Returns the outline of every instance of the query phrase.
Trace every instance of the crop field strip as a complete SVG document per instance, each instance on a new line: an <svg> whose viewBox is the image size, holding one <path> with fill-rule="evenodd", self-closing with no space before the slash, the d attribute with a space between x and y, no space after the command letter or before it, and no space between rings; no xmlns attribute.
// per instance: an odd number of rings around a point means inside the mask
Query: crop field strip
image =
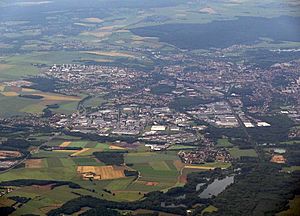
<svg viewBox="0 0 300 216"><path fill-rule="evenodd" d="M97 177L98 175L100 180L111 179L116 179L125 177L124 172L123 170L115 168L116 167L110 166L78 166L77 168L77 172L82 174L87 173L92 173L96 174Z"/></svg>

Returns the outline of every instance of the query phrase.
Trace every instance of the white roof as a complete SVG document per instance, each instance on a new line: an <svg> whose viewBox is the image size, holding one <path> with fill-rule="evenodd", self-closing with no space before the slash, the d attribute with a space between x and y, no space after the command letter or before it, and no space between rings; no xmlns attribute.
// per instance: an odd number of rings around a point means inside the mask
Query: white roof
<svg viewBox="0 0 300 216"><path fill-rule="evenodd" d="M151 128L152 131L162 131L166 130L166 126L157 125L153 125Z"/></svg>

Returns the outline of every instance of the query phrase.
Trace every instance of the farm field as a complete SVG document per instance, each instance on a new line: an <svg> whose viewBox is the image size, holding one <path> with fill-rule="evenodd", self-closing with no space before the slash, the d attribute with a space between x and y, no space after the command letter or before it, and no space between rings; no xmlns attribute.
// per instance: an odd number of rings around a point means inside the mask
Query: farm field
<svg viewBox="0 0 300 216"><path fill-rule="evenodd" d="M26 113L37 114L42 114L43 110L49 105L55 104L62 105L61 109L55 111L57 112L62 111L60 112L65 113L72 111L75 111L78 103L81 98L79 97L69 96L51 93L47 93L43 92L33 89L26 88L22 88L15 86L9 86L0 83L1 88L0 95L0 100L1 104L0 111L0 116L8 117L15 115L22 115ZM66 108L63 107L70 103L74 105ZM31 97L37 97L35 98L29 98Z"/></svg>
<svg viewBox="0 0 300 216"><path fill-rule="evenodd" d="M231 144L227 138L222 138L224 139L218 139L217 142L217 147L232 147L233 146L232 143Z"/></svg>
<svg viewBox="0 0 300 216"><path fill-rule="evenodd" d="M139 152L137 153L130 153L125 156L125 162L128 164L133 164L132 168L139 171L141 177L137 181L130 185L128 189L132 190L143 191L150 191L154 189L159 190L168 188L173 186L177 183L177 179L179 175L179 171L176 167L174 163L179 159L175 152L167 152L167 154L163 153L145 152Z"/></svg>
<svg viewBox="0 0 300 216"><path fill-rule="evenodd" d="M85 177L85 174L89 173L93 173L95 174L93 177L94 180L103 180L114 179L123 178L125 177L124 172L124 168L120 167L108 166L78 166L77 168L77 172L81 174L83 177L84 178L88 178L90 177Z"/></svg>
<svg viewBox="0 0 300 216"><path fill-rule="evenodd" d="M75 137L69 136L61 136L49 142L50 146L73 147L81 147L85 149L88 147L89 150L75 156L71 157L74 152L56 151L45 151L41 150L33 155L31 159L26 160L24 167L14 169L9 172L0 174L1 181L9 181L19 179L32 179L33 175L35 179L42 180L70 181L78 184L83 188L96 191L92 196L100 197L111 200L124 201L133 201L142 198L145 193L158 190L165 190L181 184L179 180L181 170L184 166L179 159L176 151L162 152L148 152L147 148L141 148L140 151L130 151L124 155L125 163L129 165L128 170L135 170L139 172L139 177L126 177L124 174L125 167L107 166L95 158L92 154L93 151L120 151L120 147L107 143L101 143L84 140L79 140ZM33 199L21 208L26 212L32 211L32 206L40 206L35 212L42 215L48 210L64 202L56 201L51 197L60 187L56 188L51 191L39 191L39 193L34 190L30 190L26 187L21 187L13 193L28 197L36 197L40 196L45 198ZM64 187L65 200L71 199L74 195L68 197L68 194L72 193L75 189ZM92 184L89 180L83 178L85 172L87 176L90 172L95 173ZM101 192L104 189L111 191L114 195ZM198 172L205 169L193 169L193 172Z"/></svg>
<svg viewBox="0 0 300 216"><path fill-rule="evenodd" d="M300 140L290 140L292 141L288 141L280 142L280 144L286 144L291 145L296 144L300 144Z"/></svg>
<svg viewBox="0 0 300 216"><path fill-rule="evenodd" d="M181 150L190 149L194 149L197 147L195 146L181 145L172 145L172 146L167 149L170 150Z"/></svg>
<svg viewBox="0 0 300 216"><path fill-rule="evenodd" d="M239 149L238 147L234 147L232 148L228 148L229 153L230 153L233 158L239 158L243 156L253 157L257 157L257 154L254 149Z"/></svg>

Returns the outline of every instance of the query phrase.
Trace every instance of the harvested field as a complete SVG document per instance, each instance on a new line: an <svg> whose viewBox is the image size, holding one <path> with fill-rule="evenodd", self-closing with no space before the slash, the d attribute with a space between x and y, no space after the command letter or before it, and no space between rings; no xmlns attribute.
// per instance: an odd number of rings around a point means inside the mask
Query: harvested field
<svg viewBox="0 0 300 216"><path fill-rule="evenodd" d="M4 207L11 206L16 203L15 202L15 201L12 200L4 197L0 197L0 207Z"/></svg>
<svg viewBox="0 0 300 216"><path fill-rule="evenodd" d="M144 185L149 186L156 186L160 183L156 182L146 182L146 184Z"/></svg>
<svg viewBox="0 0 300 216"><path fill-rule="evenodd" d="M97 51L90 51L86 52L83 53L85 53L95 55L103 56L116 57L120 57L135 58L135 56L127 53L121 52L109 51L105 52Z"/></svg>
<svg viewBox="0 0 300 216"><path fill-rule="evenodd" d="M39 93L34 93L36 94L31 94L35 96L40 96L44 98L41 100L56 101L78 101L81 99L78 97L72 96L68 96L55 94L51 94Z"/></svg>
<svg viewBox="0 0 300 216"><path fill-rule="evenodd" d="M43 164L43 160L41 159L28 159L27 161L26 159L25 166L27 168L42 168Z"/></svg>
<svg viewBox="0 0 300 216"><path fill-rule="evenodd" d="M37 90L33 89L27 88L22 88L22 92L35 92Z"/></svg>
<svg viewBox="0 0 300 216"><path fill-rule="evenodd" d="M182 169L184 167L184 163L181 162L181 160L175 160L174 163L174 165L178 171Z"/></svg>
<svg viewBox="0 0 300 216"><path fill-rule="evenodd" d="M82 33L82 35L93 36L98 38L102 38L110 36L112 33L110 32L94 31L92 32L91 30L90 32L86 32Z"/></svg>
<svg viewBox="0 0 300 216"><path fill-rule="evenodd" d="M42 190L52 190L52 189L55 184L50 184L46 185L33 185L31 186L35 189Z"/></svg>
<svg viewBox="0 0 300 216"><path fill-rule="evenodd" d="M83 149L72 154L71 155L72 157L77 156L81 154L90 150L90 148L83 148Z"/></svg>
<svg viewBox="0 0 300 216"><path fill-rule="evenodd" d="M110 144L109 149L114 150L125 150L125 148L119 146L111 145Z"/></svg>
<svg viewBox="0 0 300 216"><path fill-rule="evenodd" d="M19 95L17 92L14 92L11 91L7 92L1 92L2 95L9 97L15 97Z"/></svg>
<svg viewBox="0 0 300 216"><path fill-rule="evenodd" d="M67 147L72 143L68 141L66 142L64 142L58 146L62 147Z"/></svg>
<svg viewBox="0 0 300 216"><path fill-rule="evenodd" d="M0 64L0 72L2 70L6 70L12 67L12 65L6 64Z"/></svg>
<svg viewBox="0 0 300 216"><path fill-rule="evenodd" d="M84 20L85 22L96 23L101 23L105 21L99 18L91 17L89 18L85 18Z"/></svg>
<svg viewBox="0 0 300 216"><path fill-rule="evenodd" d="M55 204L57 205L53 204L51 205L39 208L39 210L45 214L46 214L50 211L58 208L62 206L62 204Z"/></svg>
<svg viewBox="0 0 300 216"><path fill-rule="evenodd" d="M184 168L191 169L199 169L208 170L212 170L216 168L217 167L203 166L199 166L195 165L197 166L187 165L185 166L184 167Z"/></svg>
<svg viewBox="0 0 300 216"><path fill-rule="evenodd" d="M77 152L77 150L53 150L53 152L59 152L72 153Z"/></svg>
<svg viewBox="0 0 300 216"><path fill-rule="evenodd" d="M115 179L116 179L125 177L124 170L124 168L123 167L105 166L78 166L77 168L77 172L81 174L84 179L87 179L92 178L95 180Z"/></svg>
<svg viewBox="0 0 300 216"><path fill-rule="evenodd" d="M16 151L0 151L0 159L10 158L14 158L21 157L22 155L20 152Z"/></svg>

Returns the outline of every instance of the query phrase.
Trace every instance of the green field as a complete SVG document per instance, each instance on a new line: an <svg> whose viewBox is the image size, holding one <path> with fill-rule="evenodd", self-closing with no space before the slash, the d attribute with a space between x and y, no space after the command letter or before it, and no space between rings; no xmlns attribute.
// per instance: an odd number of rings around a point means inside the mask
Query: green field
<svg viewBox="0 0 300 216"><path fill-rule="evenodd" d="M182 145L172 145L172 146L167 149L170 150L181 150L190 149L194 149L198 147L194 146Z"/></svg>
<svg viewBox="0 0 300 216"><path fill-rule="evenodd" d="M240 149L236 147L232 148L228 148L228 150L230 154L233 158L239 158L243 156L253 157L257 157L258 156L254 149Z"/></svg>
<svg viewBox="0 0 300 216"><path fill-rule="evenodd" d="M286 144L291 145L296 144L300 144L300 140L290 140L292 141L288 141L280 142L280 144Z"/></svg>
<svg viewBox="0 0 300 216"><path fill-rule="evenodd" d="M217 141L217 145L215 146L220 147L232 147L233 146L232 143L231 144L227 138L221 138L223 139L218 139Z"/></svg>
<svg viewBox="0 0 300 216"><path fill-rule="evenodd" d="M125 163L129 164L134 163L146 163L154 161L161 161L172 160L176 160L178 159L177 152L156 152L158 153L152 152L139 152L137 153L130 153L126 154L125 161Z"/></svg>
<svg viewBox="0 0 300 216"><path fill-rule="evenodd" d="M40 113L41 109L43 109L43 106L39 105L37 100L21 98L19 97L7 97L0 94L0 105L1 103L0 110L0 116L5 117L9 117L15 115L22 115L25 113L21 110L25 109L30 112L35 113ZM31 107L32 109L28 108Z"/></svg>
<svg viewBox="0 0 300 216"><path fill-rule="evenodd" d="M73 158L73 160L77 166L97 166L104 165L104 163L96 161L94 158L86 157L75 157L77 158Z"/></svg>

